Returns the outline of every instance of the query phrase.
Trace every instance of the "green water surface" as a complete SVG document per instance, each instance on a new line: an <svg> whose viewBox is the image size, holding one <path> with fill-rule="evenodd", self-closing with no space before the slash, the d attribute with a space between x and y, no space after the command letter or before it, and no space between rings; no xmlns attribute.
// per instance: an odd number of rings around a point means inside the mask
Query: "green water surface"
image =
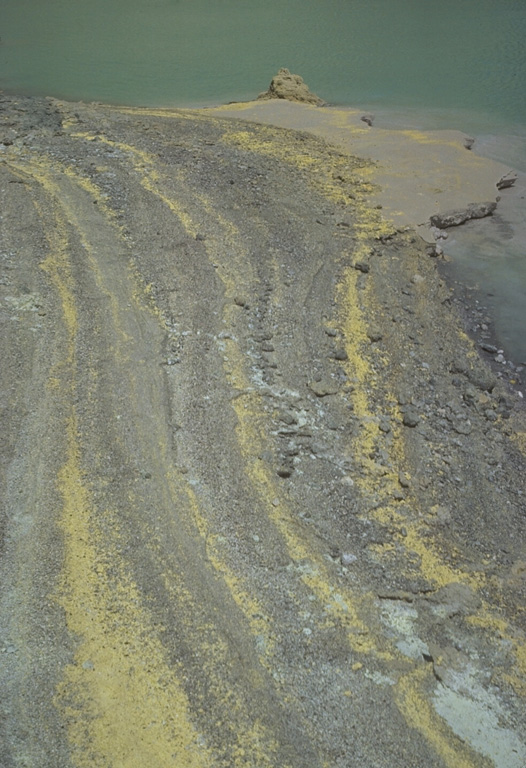
<svg viewBox="0 0 526 768"><path fill-rule="evenodd" d="M13 91L113 103L156 105L180 105L254 98L281 65L301 74L311 87L328 101L343 104L378 102L385 105L458 108L489 114L502 114L505 120L526 123L525 77L526 2L520 0L280 0L35 0L2 0L0 14L0 87Z"/></svg>
<svg viewBox="0 0 526 768"><path fill-rule="evenodd" d="M251 0L0 0L0 89L11 92L108 103L153 106L206 105L254 98L282 65L303 76L310 88L331 103L357 106L377 112L377 125L458 128L477 137L476 149L521 171L514 198L499 207L500 216L480 227L457 228L448 241L461 281L479 286L495 316L499 338L515 359L526 361L526 7L526 0Z"/></svg>

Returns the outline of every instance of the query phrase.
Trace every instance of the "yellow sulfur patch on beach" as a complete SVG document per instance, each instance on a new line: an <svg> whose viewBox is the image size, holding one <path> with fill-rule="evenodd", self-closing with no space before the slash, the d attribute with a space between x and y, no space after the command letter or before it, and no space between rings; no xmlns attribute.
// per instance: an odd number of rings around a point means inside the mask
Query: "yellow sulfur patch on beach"
<svg viewBox="0 0 526 768"><path fill-rule="evenodd" d="M362 113L354 109L320 107L281 100L271 100L207 109L206 113L237 118L241 116L256 123L307 131L327 141L354 156L370 158L372 173L368 179L375 184L368 191L371 203L380 205L386 222L397 227L409 226L416 228L424 239L435 242L429 227L429 218L435 213L453 209L462 209L474 202L483 202L496 199L496 182L511 170L507 167L466 150L465 141L467 137L459 131L438 131L398 130L385 128L375 122L371 129L361 119Z"/></svg>
<svg viewBox="0 0 526 768"><path fill-rule="evenodd" d="M511 437L512 441L518 448L522 454L526 456L526 432L515 432Z"/></svg>
<svg viewBox="0 0 526 768"><path fill-rule="evenodd" d="M125 768L140 768L153 762L158 766L172 766L175 759L192 768L202 768L212 764L189 717L187 700L174 674L173 666L168 664L133 581L123 570L118 558L98 548L99 536L90 503L89 494L82 481L77 443L75 417L73 413L67 426L68 456L57 481L64 503L61 526L65 542L65 561L61 588L58 598L65 611L68 629L79 639L74 661L66 668L57 692L56 704L64 713L76 767L119 765Z"/></svg>
<svg viewBox="0 0 526 768"><path fill-rule="evenodd" d="M204 768L210 761L189 718L186 697L166 659L133 581L124 571L117 553L102 547L95 514L82 478L75 411L72 405L66 429L66 460L56 480L63 503L60 525L64 538L64 564L60 589L56 596L65 611L67 628L78 639L74 659L66 668L57 689L56 703L65 718L74 764L80 768L90 766L119 765L125 768L138 768L154 760L158 766L171 766L175 757L193 768ZM55 389L62 388L63 399L70 399L74 386L72 375L75 359L75 342L78 326L78 315L69 260L66 222L57 212L55 225L49 235L50 252L41 267L49 274L60 296L68 341L68 364L72 370L62 381L54 379ZM57 188L43 169L32 167L32 174L47 192L55 197Z"/></svg>
<svg viewBox="0 0 526 768"><path fill-rule="evenodd" d="M82 480L75 411L72 406L66 429L67 458L58 475L58 486L63 502L60 525L64 538L64 564L60 590L56 597L64 609L68 629L77 639L74 661L67 666L57 689L56 703L65 718L74 764L80 768L89 766L120 765L124 768L139 768L153 759L158 766L172 765L175 756L192 768L200 768L211 764L206 751L198 742L198 735L189 719L187 700L171 668L167 663L133 581L124 572L116 554L99 547L100 536L88 492ZM68 258L68 239L65 221L56 210L55 226L49 230L49 254L40 266L50 275L60 297L67 336L68 355L64 364L72 368L66 376L53 378L52 385L68 399L74 385L71 376L74 366L78 315L74 294L74 285ZM57 189L43 168L33 166L31 175L54 197Z"/></svg>

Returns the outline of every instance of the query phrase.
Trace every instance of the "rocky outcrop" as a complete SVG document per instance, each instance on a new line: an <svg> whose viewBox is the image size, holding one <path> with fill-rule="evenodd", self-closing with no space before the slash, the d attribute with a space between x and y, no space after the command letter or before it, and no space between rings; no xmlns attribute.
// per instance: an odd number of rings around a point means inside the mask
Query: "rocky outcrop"
<svg viewBox="0 0 526 768"><path fill-rule="evenodd" d="M258 96L258 100L267 99L281 99L317 105L321 106L325 104L316 94L312 93L299 75L291 74L289 70L285 68L281 68L271 81L269 88Z"/></svg>
<svg viewBox="0 0 526 768"><path fill-rule="evenodd" d="M436 214L430 217L430 225L442 229L463 224L468 220L482 218L493 214L497 206L497 202L487 202L483 203L475 203L468 205L466 209L448 211Z"/></svg>

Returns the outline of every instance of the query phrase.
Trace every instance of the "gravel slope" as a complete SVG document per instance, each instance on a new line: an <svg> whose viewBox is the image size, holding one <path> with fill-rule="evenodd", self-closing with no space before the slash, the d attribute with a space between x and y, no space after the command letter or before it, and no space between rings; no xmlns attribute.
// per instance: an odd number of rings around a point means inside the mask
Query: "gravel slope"
<svg viewBox="0 0 526 768"><path fill-rule="evenodd" d="M526 696L524 511L526 430L521 400L483 361L464 330L451 294L420 239L409 230L393 231L366 202L372 193L367 164L309 135L190 111L141 111L3 96L0 154L0 234L2 586L0 763L7 768L247 766L406 768L521 768L525 764Z"/></svg>

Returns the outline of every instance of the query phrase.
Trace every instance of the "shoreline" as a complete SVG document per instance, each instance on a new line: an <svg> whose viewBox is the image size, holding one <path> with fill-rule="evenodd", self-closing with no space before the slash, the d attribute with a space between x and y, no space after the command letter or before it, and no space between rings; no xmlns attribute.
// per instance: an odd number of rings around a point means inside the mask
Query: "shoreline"
<svg viewBox="0 0 526 768"><path fill-rule="evenodd" d="M369 181L379 188L371 197L371 204L381 206L386 217L395 227L410 226L429 244L438 241L431 219L447 212L457 211L459 220L472 218L461 216L472 205L497 202L499 195L498 185L514 171L508 166L479 156L471 149L474 140L458 130L425 131L405 129L390 130L380 127L374 117L371 126L364 119L364 111L356 108L338 108L327 106L315 106L282 100L240 103L207 109L207 114L236 117L295 130L305 130L356 156L371 159L375 168Z"/></svg>
<svg viewBox="0 0 526 768"><path fill-rule="evenodd" d="M0 648L5 654L0 681L4 696L0 761L36 768L85 768L93 763L170 768L175 760L199 768L391 766L425 765L434 768L522 768L526 761L525 544L526 410L519 396L493 370L464 329L459 307L421 238L409 226L389 223L372 203L378 167L312 134L194 110L133 110L42 99L1 99L10 134L0 153L1 261L0 308L3 403L0 461L1 609Z"/></svg>
<svg viewBox="0 0 526 768"><path fill-rule="evenodd" d="M495 220L508 216L515 233L502 242L502 249L519 254L526 245L526 229L522 224L526 174L513 164L493 159L491 151L481 152L481 141L458 129L408 127L419 120L388 121L388 128L381 125L386 112L375 115L371 127L362 121L362 115L370 114L367 110L333 105L312 106L280 101L263 102L251 101L219 106L206 110L212 114L227 114L298 130L306 130L355 155L372 159L376 169L367 180L380 186L380 191L371 195L372 204L381 206L383 215L396 226L410 226L431 246L436 246L436 256L453 264L441 270L452 286L459 286L458 293L466 303L464 312L468 318L479 304L489 303L485 292L497 290L503 304L513 301L505 281L495 287L470 277L466 265L455 271L455 261L460 255L459 247L489 259L483 241L475 239L470 245L468 229L475 233L483 227L490 229L474 216L468 226L463 223L470 218L462 213L473 206L485 214L487 202L496 203ZM499 352L491 362L496 372L521 387L521 371L526 365L526 349L520 336L512 330L524 324L523 302L518 301L507 323L500 319L498 308L491 300L489 312L497 323L488 334L483 328L473 331L473 338L480 344L487 344L489 337ZM455 210L455 226L437 228L428 224L432 216L450 209ZM526 132L517 137L518 145L511 154L515 160L520 144L526 148ZM493 246L494 235L488 238L486 249ZM523 269L524 286L526 291L526 274Z"/></svg>
<svg viewBox="0 0 526 768"><path fill-rule="evenodd" d="M73 108L75 104L102 110L114 110L145 116L165 116L185 112L243 120L308 132L355 156L372 160L374 168L366 180L376 188L371 194L371 204L381 210L384 218L397 228L410 227L435 251L434 255L449 261L447 243L448 233L455 233L459 227L441 229L431 225L429 220L442 212L455 212L458 221L471 217L470 207L475 207L474 217L491 213L493 204L499 202L502 194L514 194L512 184L501 192L496 185L502 179L513 179L517 174L512 166L478 154L468 134L454 128L429 129L409 128L401 122L396 127L382 128L382 112L371 127L361 119L367 112L354 106L321 105L315 106L280 99L263 101L232 102L225 104L210 103L205 106L153 107L105 104L100 102L70 102L52 97L22 96L27 100L45 98L58 105L66 104ZM526 365L525 354L506 351L511 370L506 370L499 361L490 361L497 372L511 380L517 379L516 368ZM484 286L476 293L449 268L442 271L452 286L460 285L459 296L477 295L483 302ZM483 332L500 350L505 333L492 329L489 335ZM469 302L464 308L467 315L474 309ZM519 375L517 387L523 385Z"/></svg>
<svg viewBox="0 0 526 768"><path fill-rule="evenodd" d="M463 226L441 229L429 225L430 218L440 212L455 210L457 222L469 217L461 215L473 206L484 214L486 203L495 204L504 194L509 198L515 194L515 210L523 207L511 183L517 175L513 166L477 153L477 144L468 152L474 141L466 133L455 129L418 129L400 125L393 128L382 128L382 112L370 127L361 118L367 111L355 107L315 106L284 100L258 101L254 100L190 109L206 115L246 119L253 122L308 132L356 156L371 159L376 167L366 181L376 185L378 191L371 193L371 201L394 226L414 228L441 259L448 259L448 234L454 235ZM501 364L502 355L492 362L497 373L522 386L516 368L526 364L526 355L505 343L507 325L489 333L498 350L504 342L507 368ZM168 114L171 108L122 107L126 112L141 114ZM445 273L452 286L457 285L459 279L449 268ZM510 185L499 191L497 184L502 178L511 180ZM458 292L465 297L475 294L466 287ZM478 298L483 301L484 288L482 284ZM466 306L467 315L476 307ZM525 237L520 234L519 245ZM505 292L502 301L508 300Z"/></svg>

